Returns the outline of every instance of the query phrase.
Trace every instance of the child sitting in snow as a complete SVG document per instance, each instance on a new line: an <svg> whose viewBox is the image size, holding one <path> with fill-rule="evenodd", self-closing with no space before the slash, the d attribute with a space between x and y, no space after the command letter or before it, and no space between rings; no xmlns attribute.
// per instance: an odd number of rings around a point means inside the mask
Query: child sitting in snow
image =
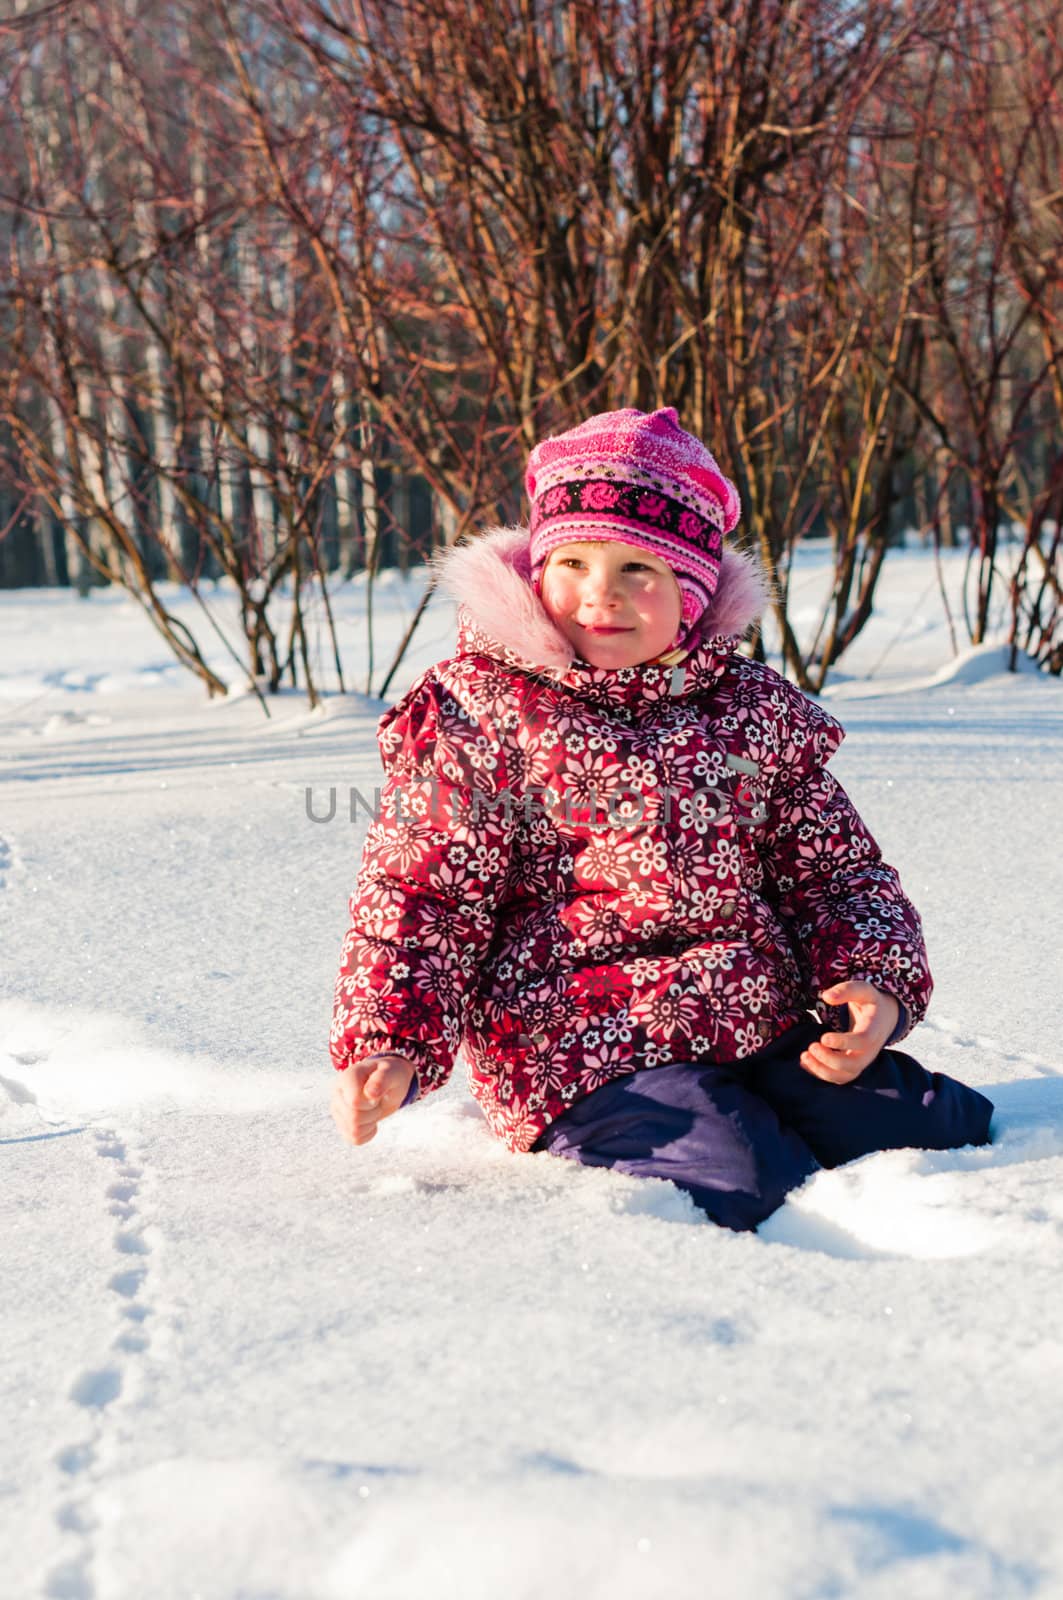
<svg viewBox="0 0 1063 1600"><path fill-rule="evenodd" d="M774 670L736 651L766 595L756 563L723 543L739 519L739 495L706 448L679 427L674 409L603 413L535 447L526 473L531 529L498 529L445 556L440 581L460 603L457 654L426 672L379 724L387 783L364 849L335 995L333 1118L352 1144L372 1140L382 1119L443 1085L462 1046L473 1091L492 1129L514 1152L539 1151L675 1182L717 1223L754 1229L811 1173L887 1147L945 1148L987 1142L991 1102L893 1048L925 1014L932 987L919 916L844 791L824 766L843 738L841 725Z"/></svg>

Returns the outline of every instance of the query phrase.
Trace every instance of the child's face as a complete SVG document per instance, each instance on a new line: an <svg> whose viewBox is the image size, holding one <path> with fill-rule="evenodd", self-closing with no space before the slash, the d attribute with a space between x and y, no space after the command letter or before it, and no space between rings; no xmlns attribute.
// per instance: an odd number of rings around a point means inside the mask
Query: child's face
<svg viewBox="0 0 1063 1600"><path fill-rule="evenodd" d="M647 662L671 648L681 622L681 595L675 576L664 561L638 547L618 541L572 541L553 550L544 569L541 588L542 602L549 616L584 661L598 668L617 669Z"/></svg>

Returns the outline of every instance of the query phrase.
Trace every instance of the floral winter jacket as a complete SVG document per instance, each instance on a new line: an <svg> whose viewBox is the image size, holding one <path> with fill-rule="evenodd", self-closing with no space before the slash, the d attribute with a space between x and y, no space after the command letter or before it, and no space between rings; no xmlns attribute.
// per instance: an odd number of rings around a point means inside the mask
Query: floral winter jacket
<svg viewBox="0 0 1063 1600"><path fill-rule="evenodd" d="M918 914L840 785L824 766L844 737L840 724L772 669L736 652L737 641L764 602L762 579L749 558L726 550L718 589L693 648L678 666L655 663L615 671L583 664L551 623L530 585L526 530L500 529L448 554L441 580L461 601L457 654L424 673L378 726L387 781L364 847L335 994L331 1052L337 1069L386 1050L416 1059L421 1096L445 1083L461 1046L473 1091L494 1132L514 1151L529 1150L546 1126L581 1096L632 1070L671 1062L740 1060L815 1010L831 1026L847 1026L848 1011L817 1000L817 991L845 978L864 978L902 1002L900 1038L925 1014L932 987Z"/></svg>

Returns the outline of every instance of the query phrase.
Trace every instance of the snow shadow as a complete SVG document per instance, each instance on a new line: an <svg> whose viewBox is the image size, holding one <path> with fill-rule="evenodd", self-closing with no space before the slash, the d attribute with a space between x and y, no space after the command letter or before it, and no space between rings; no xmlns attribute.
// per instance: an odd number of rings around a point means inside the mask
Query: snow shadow
<svg viewBox="0 0 1063 1600"><path fill-rule="evenodd" d="M87 1124L74 1127L64 1128L53 1132L25 1135L8 1138L0 1138L0 1146L67 1138L87 1131Z"/></svg>
<svg viewBox="0 0 1063 1600"><path fill-rule="evenodd" d="M1063 1153L1063 1077L1054 1075L1014 1080L985 1086L980 1090L993 1101L996 1111L991 1125L992 1149L999 1158L995 1164L1007 1164L1011 1161L1037 1158L1026 1153L1027 1143L1054 1139L1058 1153Z"/></svg>
<svg viewBox="0 0 1063 1600"><path fill-rule="evenodd" d="M907 1507L874 1504L834 1505L826 1509L826 1519L851 1534L857 1542L861 1576L872 1576L896 1567L895 1580L899 1586L905 1584L904 1564L951 1558L971 1571L980 1569L989 1576L996 1600L1016 1600L1037 1591L1044 1574L1030 1565L1007 1560L984 1542L958 1534L927 1514ZM851 1590L830 1580L807 1595L807 1600L839 1600Z"/></svg>

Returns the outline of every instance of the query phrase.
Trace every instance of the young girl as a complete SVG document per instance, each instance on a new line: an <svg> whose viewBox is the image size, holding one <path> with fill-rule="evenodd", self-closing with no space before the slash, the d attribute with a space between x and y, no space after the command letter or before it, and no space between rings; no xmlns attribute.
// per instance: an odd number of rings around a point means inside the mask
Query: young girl
<svg viewBox="0 0 1063 1600"><path fill-rule="evenodd" d="M372 1140L382 1119L443 1085L462 1047L473 1091L492 1129L514 1152L540 1151L678 1183L716 1223L753 1229L809 1174L879 1149L987 1143L992 1103L892 1047L925 1015L932 988L919 916L842 788L824 766L843 738L841 725L771 668L736 652L766 596L756 564L723 543L739 519L739 494L704 446L680 428L675 410L603 413L535 447L526 470L531 529L496 529L444 558L440 581L460 603L457 654L425 673L379 725L387 782L363 854L335 995L333 1118L352 1144Z"/></svg>

